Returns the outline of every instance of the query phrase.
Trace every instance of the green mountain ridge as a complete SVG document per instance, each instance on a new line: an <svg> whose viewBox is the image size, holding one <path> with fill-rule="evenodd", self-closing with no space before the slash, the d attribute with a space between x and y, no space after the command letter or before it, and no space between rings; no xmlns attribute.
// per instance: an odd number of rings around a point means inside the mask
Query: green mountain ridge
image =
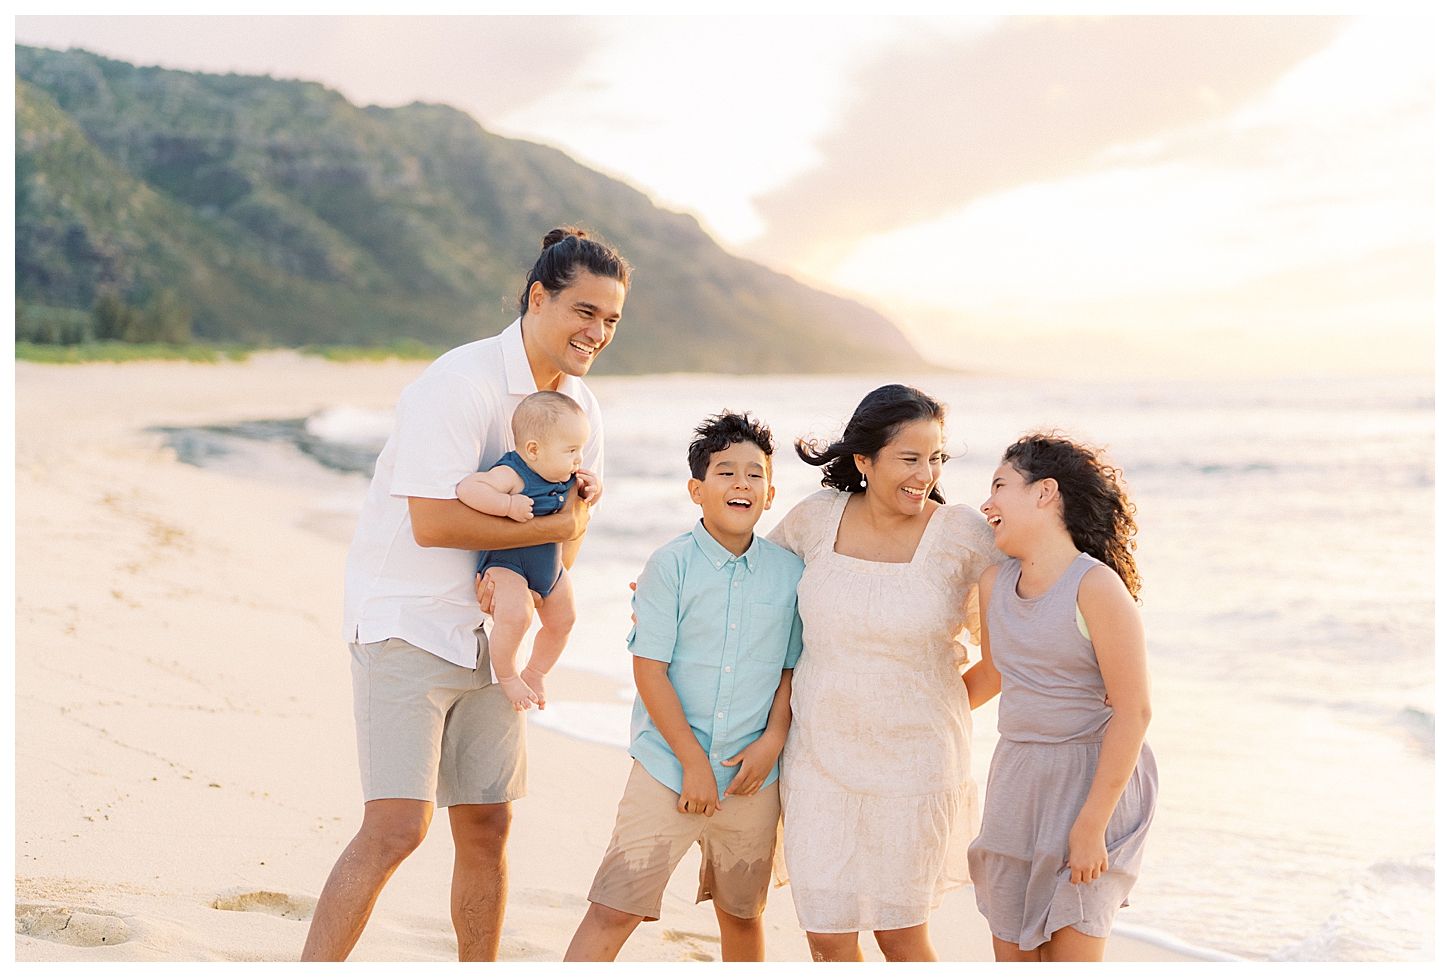
<svg viewBox="0 0 1450 977"><path fill-rule="evenodd" d="M36 305L87 308L108 291L138 305L169 289L194 310L193 334L217 342L381 345L405 338L446 347L496 333L513 318L517 294L545 231L570 222L588 227L620 249L636 269L624 320L600 372L847 372L928 366L891 322L875 311L724 252L691 217L655 207L644 194L544 146L488 133L462 111L436 104L361 108L318 83L140 67L74 49L64 52L16 46L16 298Z"/></svg>

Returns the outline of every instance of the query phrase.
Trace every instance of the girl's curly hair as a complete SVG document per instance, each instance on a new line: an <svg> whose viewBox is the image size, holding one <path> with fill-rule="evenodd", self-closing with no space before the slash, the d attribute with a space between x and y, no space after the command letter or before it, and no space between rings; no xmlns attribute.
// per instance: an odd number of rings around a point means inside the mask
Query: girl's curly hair
<svg viewBox="0 0 1450 977"><path fill-rule="evenodd" d="M1056 479L1062 500L1064 523L1077 549L1098 559L1118 574L1132 596L1137 599L1141 584L1133 555L1136 546L1135 506L1128 497L1123 473L1113 465L1102 450L1067 439L1056 432L1039 432L1024 436L1004 451L1003 463L1011 464L1030 484L1045 478Z"/></svg>

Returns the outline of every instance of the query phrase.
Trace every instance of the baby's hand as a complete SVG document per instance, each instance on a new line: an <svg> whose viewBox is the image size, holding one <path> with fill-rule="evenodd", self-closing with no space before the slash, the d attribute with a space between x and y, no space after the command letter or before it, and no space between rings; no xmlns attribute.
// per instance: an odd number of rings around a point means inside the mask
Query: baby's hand
<svg viewBox="0 0 1450 977"><path fill-rule="evenodd" d="M533 500L524 494L516 494L509 497L509 506L506 516L520 522L527 522L533 518Z"/></svg>
<svg viewBox="0 0 1450 977"><path fill-rule="evenodd" d="M579 488L580 498L590 506L597 504L602 494L602 483L596 474L584 469L580 469L575 473Z"/></svg>
<svg viewBox="0 0 1450 977"><path fill-rule="evenodd" d="M545 709L546 701L544 678L545 673L535 668L531 665L527 665L520 671L520 677L534 694L537 707L541 710Z"/></svg>
<svg viewBox="0 0 1450 977"><path fill-rule="evenodd" d="M534 692L518 675L506 677L499 677L498 681L500 686L512 703L516 711L523 712L532 706L537 700Z"/></svg>

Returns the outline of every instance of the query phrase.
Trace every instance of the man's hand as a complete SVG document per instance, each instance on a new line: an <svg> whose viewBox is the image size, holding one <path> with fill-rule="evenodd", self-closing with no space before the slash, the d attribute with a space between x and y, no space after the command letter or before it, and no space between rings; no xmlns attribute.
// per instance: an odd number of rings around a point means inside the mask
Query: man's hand
<svg viewBox="0 0 1450 977"><path fill-rule="evenodd" d="M492 577L486 573L482 574L476 574L475 587L475 593L482 613L493 616L494 583ZM542 606L543 598L535 592L531 590L529 594L536 608Z"/></svg>
<svg viewBox="0 0 1450 977"><path fill-rule="evenodd" d="M590 506L597 505L602 495L602 483L596 474L588 470L581 469L576 472L577 483L580 487L581 498Z"/></svg>
<svg viewBox="0 0 1450 977"><path fill-rule="evenodd" d="M582 538L586 532L591 513L591 507L581 495L581 484L577 482L570 489L565 499L564 504L557 514L573 522L569 532L568 541L576 540Z"/></svg>
<svg viewBox="0 0 1450 977"><path fill-rule="evenodd" d="M727 766L739 766L736 775L725 791L727 795L747 796L754 795L764 783L774 767L784 744L768 732L763 734L738 754L720 762Z"/></svg>
<svg viewBox="0 0 1450 977"><path fill-rule="evenodd" d="M528 496L521 494L516 494L509 497L508 509L506 513L507 517L519 522L526 522L533 518L533 500Z"/></svg>
<svg viewBox="0 0 1450 977"><path fill-rule="evenodd" d="M703 760L684 764L682 790L677 808L680 813L693 814L703 814L707 817L712 817L714 812L722 808L718 796L718 786L710 762Z"/></svg>

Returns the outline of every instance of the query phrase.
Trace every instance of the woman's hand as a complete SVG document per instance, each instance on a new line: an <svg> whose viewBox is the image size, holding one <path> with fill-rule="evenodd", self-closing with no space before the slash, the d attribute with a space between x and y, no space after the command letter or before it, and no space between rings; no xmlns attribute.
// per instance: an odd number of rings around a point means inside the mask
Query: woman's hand
<svg viewBox="0 0 1450 977"><path fill-rule="evenodd" d="M1071 871L1069 881L1073 884L1087 883L1098 878L1100 874L1108 870L1108 860L1105 839L1105 827L1098 827L1078 819L1070 831L1068 865Z"/></svg>

